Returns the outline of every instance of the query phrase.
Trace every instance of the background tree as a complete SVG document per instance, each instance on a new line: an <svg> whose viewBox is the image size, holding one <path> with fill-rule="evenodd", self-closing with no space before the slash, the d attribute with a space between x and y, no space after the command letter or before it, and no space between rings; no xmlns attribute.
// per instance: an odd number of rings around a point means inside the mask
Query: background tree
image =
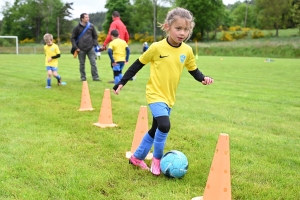
<svg viewBox="0 0 300 200"><path fill-rule="evenodd" d="M300 33L300 0L294 0L293 5L291 9L291 17L293 22L295 26L295 27L299 28L299 35Z"/></svg>
<svg viewBox="0 0 300 200"><path fill-rule="evenodd" d="M153 2L153 0L135 0L133 5L131 5L129 0L107 0L105 7L108 9L103 27L104 31L106 34L112 21L112 12L116 10L120 13L121 19L126 26L128 31L131 35L134 33L141 33L146 31L151 27L153 28L151 32L154 36L154 41L156 41L156 33L163 33L159 30L157 30L157 21L159 20L163 22L165 16L168 8L159 5L168 2L168 0L164 0L158 1ZM155 5L155 14L153 9L149 9Z"/></svg>
<svg viewBox="0 0 300 200"><path fill-rule="evenodd" d="M162 5L169 3L171 3L174 1L170 0L152 0L153 14L153 33L154 41L157 41L157 35L159 32L162 33L157 27L159 26L158 22L161 21L160 23L163 23L166 16L167 11L168 13L168 8Z"/></svg>
<svg viewBox="0 0 300 200"><path fill-rule="evenodd" d="M72 23L69 19L68 21L67 18L71 18L72 15L71 10L73 10L72 5L73 7L73 3L65 3L62 8L58 10L57 15L57 32L58 44L59 44L61 40L66 41L70 39L71 38L71 34L69 30L70 30L74 27L72 27Z"/></svg>
<svg viewBox="0 0 300 200"><path fill-rule="evenodd" d="M224 30L228 27L237 25L263 29L276 29L276 35L277 37L279 28L291 28L298 27L300 32L300 0L249 0L237 1L236 3L224 6L222 0L131 0L107 0L105 7L109 10L105 12L90 13L90 21L94 24L98 31L102 31L107 32L112 21L112 12L116 10L120 12L121 18L128 30L131 36L136 33L142 34L149 33L148 41L157 41L157 36L161 36L164 34L159 27L159 23L163 23L167 12L174 7L180 6L189 10L194 14L196 25L191 39L202 40L206 38L210 39L214 38L218 27L222 25ZM55 39L58 38L64 41L70 40L71 29L79 23L79 17L70 21L73 3L62 3L62 0L14 0L13 4L6 2L1 11L4 17L0 25L0 35L17 35L21 41L26 38L34 38L36 42L42 42L42 36L47 32L53 34Z"/></svg>
<svg viewBox="0 0 300 200"><path fill-rule="evenodd" d="M0 34L7 35L17 35L21 41L26 38L34 38L37 43L43 40L42 36L47 32L53 34L55 38L59 32L57 30L57 22L59 18L61 22L61 32L66 32L65 30L67 29L69 33L71 23L64 19L66 16L70 16L70 9L72 4L64 4L59 0L15 0L14 5L7 4L3 11L3 26Z"/></svg>
<svg viewBox="0 0 300 200"><path fill-rule="evenodd" d="M254 5L249 2L247 2L242 3L238 3L238 5L233 9L231 14L233 21L232 20L232 25L238 25L242 27L252 27L252 28L256 27L256 10ZM246 11L247 9L247 13Z"/></svg>
<svg viewBox="0 0 300 200"><path fill-rule="evenodd" d="M105 20L106 14L106 12L96 12L98 13L93 13L89 14L89 18L91 23L94 24L94 25L100 33L103 29L103 27L102 26Z"/></svg>
<svg viewBox="0 0 300 200"><path fill-rule="evenodd" d="M203 40L204 35L206 30L206 32L208 32L215 29L217 27L221 24L221 17L224 16L225 12L224 6L222 0L196 0L198 1L192 0L176 0L176 6L179 6L187 9L192 12L195 18L195 21L196 25L193 32L193 37L197 36L199 40Z"/></svg>
<svg viewBox="0 0 300 200"><path fill-rule="evenodd" d="M136 33L140 33L151 32L152 34L153 28L153 10L148 8L152 8L152 4L151 0L134 0L132 12L132 18L133 32Z"/></svg>
<svg viewBox="0 0 300 200"><path fill-rule="evenodd" d="M232 17L230 9L226 8L224 11L224 13L223 18L220 25L222 25L222 29L224 30L228 30L226 29L228 28L233 24L234 18Z"/></svg>
<svg viewBox="0 0 300 200"><path fill-rule="evenodd" d="M27 2L19 7L23 10L23 14L27 13L28 11L26 19L31 20L30 24L34 31L35 35L36 42L42 41L42 37L44 33L50 33L54 35L57 31L56 27L57 23L57 17L59 12L63 6L63 3L59 0L27 0Z"/></svg>
<svg viewBox="0 0 300 200"><path fill-rule="evenodd" d="M18 13L16 9L16 4L18 4L19 0L16 0L12 6L9 2L5 2L5 4L2 9L3 18L2 23L1 35L14 35L14 33L13 29L16 29L19 25L20 27L18 20L14 20L16 19L20 19L21 17ZM11 26L11 24L14 24L14 26Z"/></svg>
<svg viewBox="0 0 300 200"><path fill-rule="evenodd" d="M280 28L284 28L287 24L288 15L289 15L292 3L292 0L256 0L256 5L259 13L258 14L258 21L261 29L270 29L275 28L276 30L276 37L278 37L279 31Z"/></svg>
<svg viewBox="0 0 300 200"><path fill-rule="evenodd" d="M130 4L130 0L107 0L107 1L104 7L108 9L106 13L105 21L103 25L103 30L106 34L109 30L109 28L112 21L112 15L113 11L118 11L120 14L121 19L127 28L128 32L132 33L134 29L132 24L131 21L131 15L132 5Z"/></svg>

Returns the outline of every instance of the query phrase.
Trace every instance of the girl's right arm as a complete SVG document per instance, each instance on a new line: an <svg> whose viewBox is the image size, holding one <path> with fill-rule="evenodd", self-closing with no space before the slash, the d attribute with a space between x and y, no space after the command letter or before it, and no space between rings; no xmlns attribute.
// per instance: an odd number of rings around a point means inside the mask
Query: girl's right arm
<svg viewBox="0 0 300 200"><path fill-rule="evenodd" d="M120 90L131 78L135 76L140 69L145 65L138 60L140 59L137 59L128 69L122 78L113 88L115 94L119 94L118 93ZM118 86L121 86L121 85L123 86L121 88Z"/></svg>

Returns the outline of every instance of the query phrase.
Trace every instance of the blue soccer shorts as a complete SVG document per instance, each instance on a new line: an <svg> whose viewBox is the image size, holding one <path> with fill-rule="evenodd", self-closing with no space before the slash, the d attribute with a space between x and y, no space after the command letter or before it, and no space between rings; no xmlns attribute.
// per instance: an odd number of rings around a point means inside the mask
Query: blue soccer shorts
<svg viewBox="0 0 300 200"><path fill-rule="evenodd" d="M56 67L46 66L46 70L49 71L49 70L54 71L58 71L58 68Z"/></svg>
<svg viewBox="0 0 300 200"><path fill-rule="evenodd" d="M158 103L153 103L149 104L150 109L154 118L161 116L170 116L171 111L171 107L170 109L167 104L163 102L156 102Z"/></svg>

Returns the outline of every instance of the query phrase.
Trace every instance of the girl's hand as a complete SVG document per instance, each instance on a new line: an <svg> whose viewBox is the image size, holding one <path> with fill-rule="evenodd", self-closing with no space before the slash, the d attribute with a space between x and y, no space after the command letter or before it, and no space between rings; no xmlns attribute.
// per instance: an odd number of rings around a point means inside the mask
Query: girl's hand
<svg viewBox="0 0 300 200"><path fill-rule="evenodd" d="M52 59L53 58L48 58L48 62L50 62Z"/></svg>
<svg viewBox="0 0 300 200"><path fill-rule="evenodd" d="M113 89L114 94L118 95L123 86L123 85L119 84L121 85L118 85L117 89L114 88L117 86L116 84Z"/></svg>
<svg viewBox="0 0 300 200"><path fill-rule="evenodd" d="M213 83L215 81L213 79L207 76L203 78L205 79L202 81L203 86L204 85L209 85Z"/></svg>

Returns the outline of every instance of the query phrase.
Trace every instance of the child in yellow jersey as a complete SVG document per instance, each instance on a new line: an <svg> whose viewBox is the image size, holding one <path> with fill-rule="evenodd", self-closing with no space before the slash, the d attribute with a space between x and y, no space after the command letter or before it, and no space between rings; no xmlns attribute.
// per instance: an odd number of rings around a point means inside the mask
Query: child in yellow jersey
<svg viewBox="0 0 300 200"><path fill-rule="evenodd" d="M124 67L125 63L127 63L129 58L130 51L128 46L125 40L120 39L119 36L119 32L116 28L115 30L112 30L110 34L111 34L112 41L109 44L108 50L108 54L110 58L113 71L114 75L114 83L116 84L122 79L123 73L122 75L122 70Z"/></svg>
<svg viewBox="0 0 300 200"><path fill-rule="evenodd" d="M61 79L62 80L60 75L58 75L58 60L57 60L60 56L60 52L59 47L55 44L53 42L53 37L51 34L47 33L43 37L46 44L44 47L45 59L45 64L47 72L47 84L46 88L51 88L51 77L52 75L57 79L58 85L62 85Z"/></svg>
<svg viewBox="0 0 300 200"><path fill-rule="evenodd" d="M213 79L202 74L197 67L195 62L195 58L191 47L187 45L184 41L188 40L191 35L195 24L193 16L188 10L178 7L168 12L165 22L161 26L162 30L167 34L167 37L161 41L153 43L129 68L124 75L120 82L113 87L114 93L118 95L122 88L128 81L132 77L146 64L150 62L150 76L146 88L146 98L152 114L153 118L152 126L149 131L145 134L140 144L137 149L130 158L129 163L139 167L142 169L149 170L149 169L144 160L153 145L154 145L153 153L153 157L150 170L152 174L156 175L160 175L160 160L162 157L166 141L170 128L170 118L171 109L175 102L175 96L178 85L183 69L186 68L193 77L204 85L208 85L213 83Z"/></svg>

